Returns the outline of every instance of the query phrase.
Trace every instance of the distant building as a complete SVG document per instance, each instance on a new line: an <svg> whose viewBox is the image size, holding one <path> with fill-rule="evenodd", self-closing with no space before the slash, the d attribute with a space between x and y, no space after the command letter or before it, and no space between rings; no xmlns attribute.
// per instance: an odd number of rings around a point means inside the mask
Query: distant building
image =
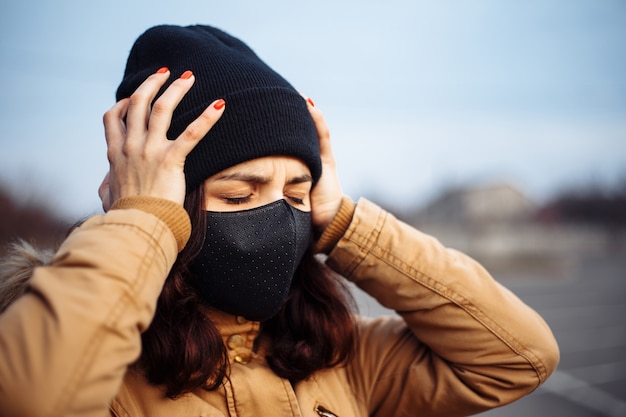
<svg viewBox="0 0 626 417"><path fill-rule="evenodd" d="M506 261L527 266L545 264L546 260L566 260L577 256L604 253L611 250L626 250L626 234L611 236L605 228L582 223L567 223L538 221L536 213L540 209L520 191L509 184L498 184L479 187L450 189L421 209L405 217L407 221L425 232L436 236L444 245L466 252L491 266Z"/></svg>
<svg viewBox="0 0 626 417"><path fill-rule="evenodd" d="M528 220L536 210L535 205L519 190L508 184L498 184L479 187L452 189L446 192L422 209L416 217L417 223L469 225L477 225L486 223L513 222L519 222Z"/></svg>

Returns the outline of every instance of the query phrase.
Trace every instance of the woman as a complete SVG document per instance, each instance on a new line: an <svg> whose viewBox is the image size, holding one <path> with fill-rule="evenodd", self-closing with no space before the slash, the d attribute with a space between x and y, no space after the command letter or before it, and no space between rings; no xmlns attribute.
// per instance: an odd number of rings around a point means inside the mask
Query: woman
<svg viewBox="0 0 626 417"><path fill-rule="evenodd" d="M110 171L99 190L106 214L93 217L71 233L47 266L35 269L23 295L0 316L0 407L3 416L193 416L335 416L468 415L513 401L537 388L558 365L558 349L549 328L535 312L498 284L476 262L412 228L365 199L356 204L342 194L336 172L327 128L319 110L260 60L244 43L214 28L205 26L156 26L135 41L118 94L118 102L104 117ZM385 306L398 312L397 317L367 319L352 315L339 275L361 287ZM327 255L325 265L320 264L318 254Z"/></svg>

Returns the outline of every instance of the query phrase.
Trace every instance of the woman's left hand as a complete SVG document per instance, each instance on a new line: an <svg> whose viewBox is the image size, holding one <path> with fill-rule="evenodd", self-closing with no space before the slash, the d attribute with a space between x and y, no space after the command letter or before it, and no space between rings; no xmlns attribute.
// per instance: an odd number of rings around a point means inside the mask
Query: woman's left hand
<svg viewBox="0 0 626 417"><path fill-rule="evenodd" d="M320 153L322 165L322 174L318 182L312 190L311 197L312 220L315 227L320 233L327 227L338 212L343 197L343 193L337 173L335 160L331 147L329 130L321 112L313 103L311 99L307 99L308 108L312 117L317 130L320 148Z"/></svg>

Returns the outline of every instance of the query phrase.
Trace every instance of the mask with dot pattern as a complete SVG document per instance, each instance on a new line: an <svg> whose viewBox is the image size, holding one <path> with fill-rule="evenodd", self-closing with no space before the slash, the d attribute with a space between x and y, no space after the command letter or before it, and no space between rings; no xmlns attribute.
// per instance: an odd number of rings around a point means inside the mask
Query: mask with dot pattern
<svg viewBox="0 0 626 417"><path fill-rule="evenodd" d="M199 295L208 305L227 313L244 317L249 320L258 321L268 320L275 315L286 301L295 272L309 244L311 233L311 213L296 209L283 199L254 209L230 212L207 212L207 226L206 237L201 251L192 263L193 283Z"/></svg>

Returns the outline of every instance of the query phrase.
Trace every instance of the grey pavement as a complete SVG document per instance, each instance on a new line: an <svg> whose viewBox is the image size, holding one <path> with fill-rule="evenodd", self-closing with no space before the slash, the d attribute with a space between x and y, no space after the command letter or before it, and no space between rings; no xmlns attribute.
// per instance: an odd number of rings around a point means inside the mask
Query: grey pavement
<svg viewBox="0 0 626 417"><path fill-rule="evenodd" d="M532 394L512 404L480 414L481 417L525 417L529 416L582 417L626 417L626 256L623 252L598 256L582 256L564 259L548 268L526 269L491 271L495 277L541 314L552 328L561 350L561 361L558 369L547 382ZM357 291L356 296L362 313L373 316L389 312L380 307L371 299Z"/></svg>

